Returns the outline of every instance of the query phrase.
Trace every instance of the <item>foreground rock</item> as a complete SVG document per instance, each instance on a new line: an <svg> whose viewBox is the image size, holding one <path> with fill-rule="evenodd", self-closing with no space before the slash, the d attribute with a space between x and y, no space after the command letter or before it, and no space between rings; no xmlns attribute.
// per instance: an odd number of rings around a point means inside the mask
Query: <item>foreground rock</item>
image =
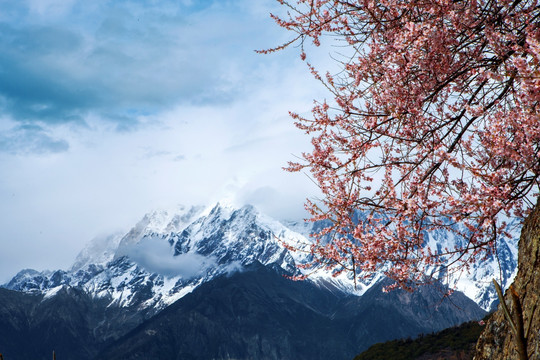
<svg viewBox="0 0 540 360"><path fill-rule="evenodd" d="M477 344L474 360L508 360L524 358L533 359L540 359L540 238L540 206L537 205L525 222L519 244L518 267L518 273L512 285L517 295L522 308L522 323L524 328L523 332L527 349L527 357L520 357L517 339L504 315L501 304L488 323ZM507 291L505 295L505 301L511 312L511 316L517 324L519 317L513 303L511 292Z"/></svg>

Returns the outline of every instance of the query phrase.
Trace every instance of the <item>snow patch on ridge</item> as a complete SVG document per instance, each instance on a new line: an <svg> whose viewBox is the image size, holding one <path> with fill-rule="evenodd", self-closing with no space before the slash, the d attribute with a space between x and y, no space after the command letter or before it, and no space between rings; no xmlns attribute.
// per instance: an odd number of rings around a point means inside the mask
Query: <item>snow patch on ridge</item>
<svg viewBox="0 0 540 360"><path fill-rule="evenodd" d="M42 301L53 297L64 287L63 285L59 285L59 286L54 287L45 291L45 294Z"/></svg>

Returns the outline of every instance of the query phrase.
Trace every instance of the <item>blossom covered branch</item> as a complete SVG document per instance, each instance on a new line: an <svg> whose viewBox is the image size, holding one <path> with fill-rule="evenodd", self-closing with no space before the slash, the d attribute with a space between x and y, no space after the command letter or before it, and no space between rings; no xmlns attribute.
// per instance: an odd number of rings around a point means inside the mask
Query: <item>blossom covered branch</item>
<svg viewBox="0 0 540 360"><path fill-rule="evenodd" d="M523 217L532 206L538 193L540 169L540 69L540 7L536 1L384 0L298 0L295 4L280 0L289 7L288 17L274 17L278 24L296 34L292 43L301 43L301 59L309 61L303 45L309 40L317 47L327 38L342 40L354 55L342 62L342 71L337 75L321 76L313 66L309 65L314 74L332 93L334 101L315 104L310 118L292 114L297 126L312 137L313 150L303 154L303 161L289 164L289 171L309 170L325 197L319 202L306 202L313 220L330 220L329 225L319 233L310 249L314 266L326 265L337 272L348 270L366 277L382 269L402 286L423 282L426 269L451 266L458 271L494 252L498 238L506 235L506 217ZM441 229L451 232L460 239L454 249L441 249L425 246L428 232Z"/></svg>

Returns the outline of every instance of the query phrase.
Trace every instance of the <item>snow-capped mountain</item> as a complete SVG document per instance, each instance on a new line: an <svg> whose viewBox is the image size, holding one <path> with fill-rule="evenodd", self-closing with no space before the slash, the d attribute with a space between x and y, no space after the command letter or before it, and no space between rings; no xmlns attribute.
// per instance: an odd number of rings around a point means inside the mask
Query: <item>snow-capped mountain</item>
<svg viewBox="0 0 540 360"><path fill-rule="evenodd" d="M468 269L457 270L450 268L451 273L445 269L438 268L430 270L433 277L453 290L461 291L485 310L489 311L494 309L498 300L492 281L496 279L504 290L509 287L517 272L518 243L521 227L519 220L510 221L507 229L512 237L498 239L496 252L485 259L477 259L475 263L470 263ZM465 248L466 244L464 239L456 237L452 232L441 230L437 230L425 234L426 246L431 248L433 252L442 252L446 249ZM287 222L289 227L308 237L310 233L320 232L327 224L323 222L309 223ZM384 278L381 274L383 270L368 282L359 284L356 293L361 295L375 283ZM341 285L350 286L350 274L340 275ZM366 216L357 210L352 221L359 222ZM328 278L328 274L323 273L319 275L323 278ZM328 241L328 236L321 241ZM460 231L466 232L465 228Z"/></svg>
<svg viewBox="0 0 540 360"><path fill-rule="evenodd" d="M303 236L288 229L278 222L258 213L251 205L238 209L225 205L218 204L207 209L196 207L181 210L177 213L158 211L148 214L125 235L112 235L108 237L95 239L80 253L70 270L46 271L22 270L5 286L9 289L31 293L46 293L50 296L66 285L83 289L94 297L107 298L113 303L122 306L152 307L159 310L190 292L199 285L225 273L237 271L248 264L258 261L265 265L275 264L289 272L296 272L296 263L290 252L283 247L278 239L282 239L288 242L305 241Z"/></svg>
<svg viewBox="0 0 540 360"><path fill-rule="evenodd" d="M96 298L104 299L118 306L158 311L189 293L199 286L221 275L237 271L255 262L279 267L289 273L299 273L297 265L306 259L306 254L288 251L282 243L291 245L310 242L309 235L321 224L281 223L260 213L250 205L239 208L219 203L208 208L200 207L182 208L175 212L157 211L148 214L125 234L115 234L94 239L78 256L70 270L46 271L23 270L4 286L9 289L31 293L44 293L50 297L65 286L76 287ZM496 297L491 288L491 278L499 278L499 263L502 270L502 285L509 286L515 272L517 261L517 239L501 243L498 257L473 265L470 272L449 281L485 309L489 309ZM383 275L373 277L368 282L355 284L348 273L335 277L322 270L310 276L310 280L322 286L338 289L346 293L361 295L381 279ZM446 246L450 246L454 239L443 232L430 234L430 241Z"/></svg>
<svg viewBox="0 0 540 360"><path fill-rule="evenodd" d="M502 238L498 239L496 253L491 255L486 259L480 259L475 262L470 264L470 269L455 273L444 273L439 274L440 280L446 283L452 288L459 290L472 299L484 309L490 311L496 305L498 300L492 281L494 278L505 289L509 287L517 273L518 241L521 228L517 223L511 223L508 229L512 229L512 239ZM467 244L458 243L464 239L459 239L445 231L439 230L427 234L427 245L438 251L442 249L453 249L456 245L462 249Z"/></svg>

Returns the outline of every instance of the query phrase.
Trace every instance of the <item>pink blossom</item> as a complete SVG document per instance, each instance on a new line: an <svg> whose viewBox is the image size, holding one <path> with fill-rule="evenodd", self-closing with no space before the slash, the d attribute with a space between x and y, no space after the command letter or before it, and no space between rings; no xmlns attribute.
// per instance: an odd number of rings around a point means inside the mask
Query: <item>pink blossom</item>
<svg viewBox="0 0 540 360"><path fill-rule="evenodd" d="M331 224L316 236L316 240L332 234L333 242L316 241L310 249L314 267L323 264L336 272L351 271L357 276L368 276L382 269L401 286L407 288L423 281L425 268L451 263L454 271L466 270L472 262L482 260L492 252L498 239L506 235L504 217L524 216L534 204L540 177L540 8L533 2L449 1L445 0L419 1L320 0L312 1L301 0L296 4L281 2L294 10L287 19L273 16L278 25L296 34L290 42L266 52L278 50L297 42L301 45L308 39L316 45L329 38L337 39L355 50L355 55L343 63L341 72L324 76L311 64L307 64L312 75L326 86L334 101L316 102L310 118L292 114L297 126L312 137L312 150L303 154L304 162L289 163L288 171L309 170L324 195L322 201L305 203L314 220L329 220ZM424 235L435 230L451 231L464 245L442 250L424 248ZM353 219L356 211L365 215L358 224ZM307 58L302 45L301 59Z"/></svg>

